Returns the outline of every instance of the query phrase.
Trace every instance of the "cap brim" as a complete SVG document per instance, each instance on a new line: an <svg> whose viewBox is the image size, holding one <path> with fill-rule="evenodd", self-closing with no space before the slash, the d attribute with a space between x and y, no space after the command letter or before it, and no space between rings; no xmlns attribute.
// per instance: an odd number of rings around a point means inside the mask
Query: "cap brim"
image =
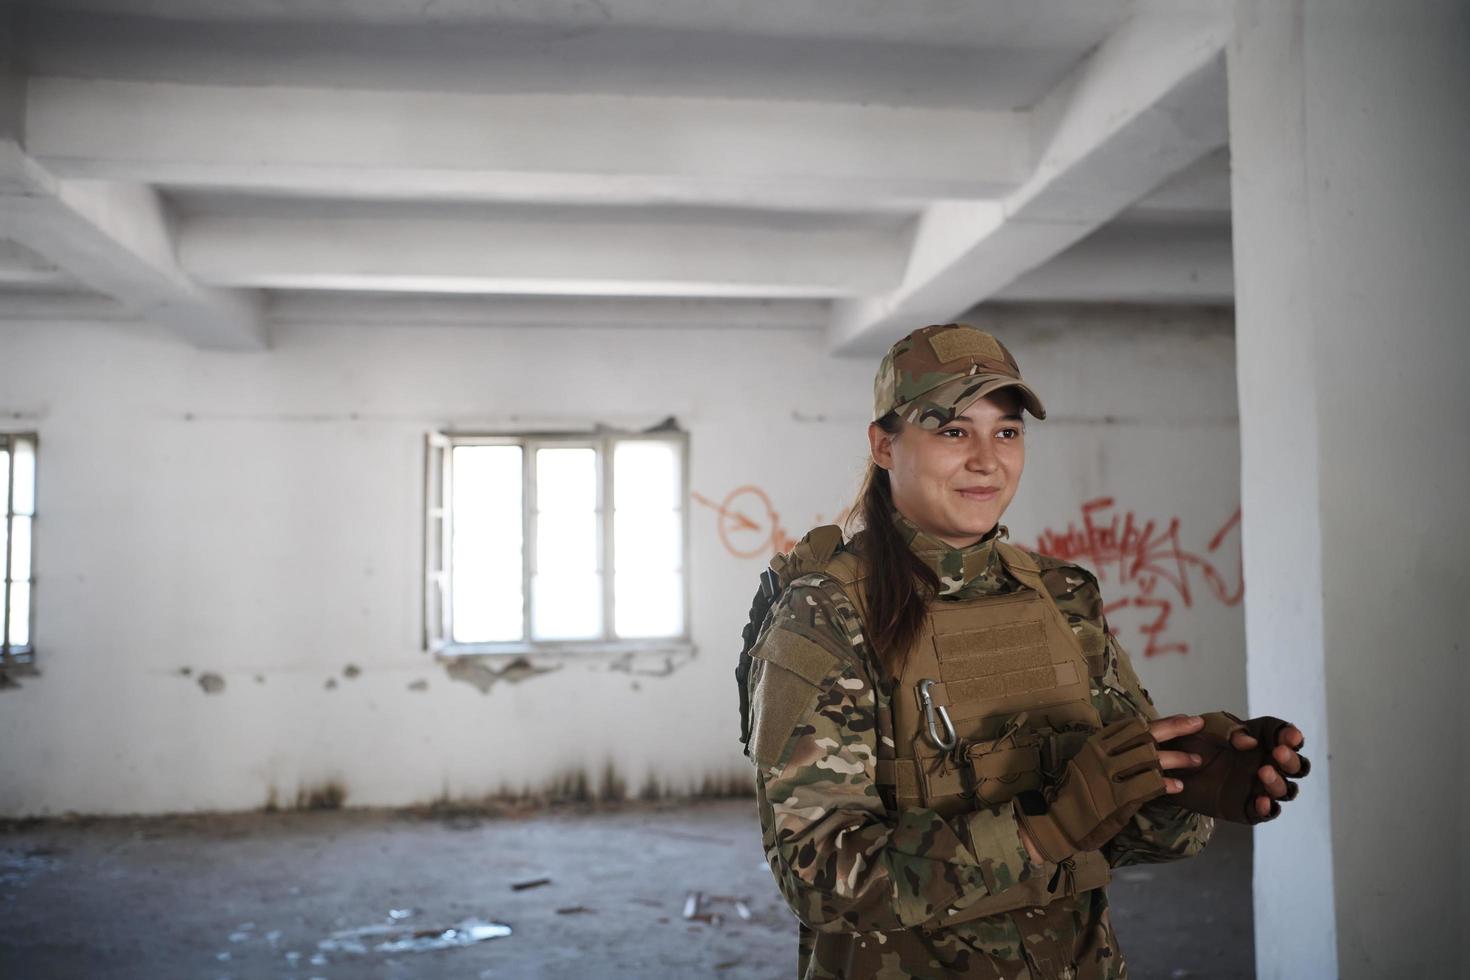
<svg viewBox="0 0 1470 980"><path fill-rule="evenodd" d="M932 428L960 415L974 403L996 391L1009 387L1018 389L1023 408L1039 419L1045 419L1045 408L1037 395L1026 383L1008 375L988 374L976 374L953 379L917 396L897 408L901 416L926 428ZM918 416L914 416L913 409L922 406Z"/></svg>
<svg viewBox="0 0 1470 980"><path fill-rule="evenodd" d="M964 400L964 404L955 406L956 414L959 414L979 400L997 391L1008 387L1018 389L1024 408L1039 420L1046 417L1045 408L1038 395L1025 382L1003 376L986 382L970 397Z"/></svg>

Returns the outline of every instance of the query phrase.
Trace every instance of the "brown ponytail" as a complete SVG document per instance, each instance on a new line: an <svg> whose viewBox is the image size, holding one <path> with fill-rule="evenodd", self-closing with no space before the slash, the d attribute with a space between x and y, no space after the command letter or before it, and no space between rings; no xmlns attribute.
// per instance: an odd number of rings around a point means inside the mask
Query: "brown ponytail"
<svg viewBox="0 0 1470 980"><path fill-rule="evenodd" d="M901 535L892 518L894 508L888 472L870 461L863 483L851 512L855 518L860 515L864 535L861 553L869 570L865 582L866 625L869 641L883 669L890 678L897 678L907 653L924 624L929 597L937 593L940 584L935 573L916 556ZM876 422L885 433L897 435L903 423L896 414L890 413Z"/></svg>

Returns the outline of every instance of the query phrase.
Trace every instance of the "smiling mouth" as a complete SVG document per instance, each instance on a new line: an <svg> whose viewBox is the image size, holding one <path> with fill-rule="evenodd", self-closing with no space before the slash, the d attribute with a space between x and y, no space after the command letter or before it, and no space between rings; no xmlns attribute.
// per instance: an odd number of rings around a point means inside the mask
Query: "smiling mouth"
<svg viewBox="0 0 1470 980"><path fill-rule="evenodd" d="M970 499L975 499L980 500L989 499L999 494L999 488L991 487L981 487L977 488L961 488L957 492Z"/></svg>

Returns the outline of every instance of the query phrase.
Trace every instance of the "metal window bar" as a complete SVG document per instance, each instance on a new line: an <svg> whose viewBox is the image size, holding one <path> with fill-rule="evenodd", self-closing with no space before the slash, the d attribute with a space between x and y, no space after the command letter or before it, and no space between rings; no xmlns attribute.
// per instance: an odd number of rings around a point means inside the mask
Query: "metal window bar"
<svg viewBox="0 0 1470 980"><path fill-rule="evenodd" d="M522 493L522 642L533 643L532 622L532 584L534 580L535 566L537 493L535 448L529 440L520 440L523 469Z"/></svg>
<svg viewBox="0 0 1470 980"><path fill-rule="evenodd" d="M34 537L37 518L36 495L38 436L34 433L0 433L0 446L8 452L4 488L5 555L0 560L0 666L32 663L34 658L36 621L35 612L36 597L34 565ZM28 586L26 604L27 637L23 644L10 643L12 619L12 599L16 582L13 558L16 516L24 516L29 520L31 533L29 540L30 564L25 578L21 580ZM15 507L18 446L27 447L31 462L29 473L31 483L28 494L31 504L26 515L18 515Z"/></svg>
<svg viewBox="0 0 1470 980"><path fill-rule="evenodd" d="M451 456L449 440L441 433L433 432L428 435L426 446L424 489L425 509L423 641L424 649L436 652L444 647L448 639L448 563L447 558L449 510L448 503L448 467Z"/></svg>
<svg viewBox="0 0 1470 980"><path fill-rule="evenodd" d="M615 519L615 489L613 463L615 440L605 435L599 441L599 508L598 527L602 573L603 641L615 638Z"/></svg>
<svg viewBox="0 0 1470 980"><path fill-rule="evenodd" d="M14 441L9 437L0 437L0 443L7 451L5 526L5 543L3 588L0 592L0 598L3 602L3 616L0 620L0 665L7 665L11 662L12 654L10 646L11 591L11 558L12 552L15 458Z"/></svg>

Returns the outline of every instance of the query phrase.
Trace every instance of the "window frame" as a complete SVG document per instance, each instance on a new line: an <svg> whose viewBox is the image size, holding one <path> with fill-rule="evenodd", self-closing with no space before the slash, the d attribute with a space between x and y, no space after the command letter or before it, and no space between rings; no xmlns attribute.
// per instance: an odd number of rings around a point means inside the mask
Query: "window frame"
<svg viewBox="0 0 1470 980"><path fill-rule="evenodd" d="M613 655L692 653L692 603L689 489L690 451L688 431L672 428L644 431L625 431L599 427L588 430L518 432L444 431L428 433L426 443L423 649L440 656ZM459 446L514 445L522 448L522 640L461 643L453 640L452 576L453 554L453 450ZM671 443L677 447L680 484L681 567L683 612L681 633L670 637L624 638L616 637L616 570L614 454L618 444L639 441ZM596 512L602 592L602 636L577 640L536 640L531 637L536 538L536 452L541 448L593 448L597 454Z"/></svg>
<svg viewBox="0 0 1470 980"><path fill-rule="evenodd" d="M3 508L0 512L0 518L4 523L4 553L0 555L0 670L34 667L36 651L36 582L35 543L39 509L35 485L39 483L39 437L37 432L0 432L0 447L8 453L4 474ZM14 545L14 519L17 515L30 518L30 562L29 575L24 581L29 587L27 601L27 641L25 645L12 648L9 642L12 550ZM29 443L33 460L31 512L26 515L14 514L15 444L21 440Z"/></svg>

